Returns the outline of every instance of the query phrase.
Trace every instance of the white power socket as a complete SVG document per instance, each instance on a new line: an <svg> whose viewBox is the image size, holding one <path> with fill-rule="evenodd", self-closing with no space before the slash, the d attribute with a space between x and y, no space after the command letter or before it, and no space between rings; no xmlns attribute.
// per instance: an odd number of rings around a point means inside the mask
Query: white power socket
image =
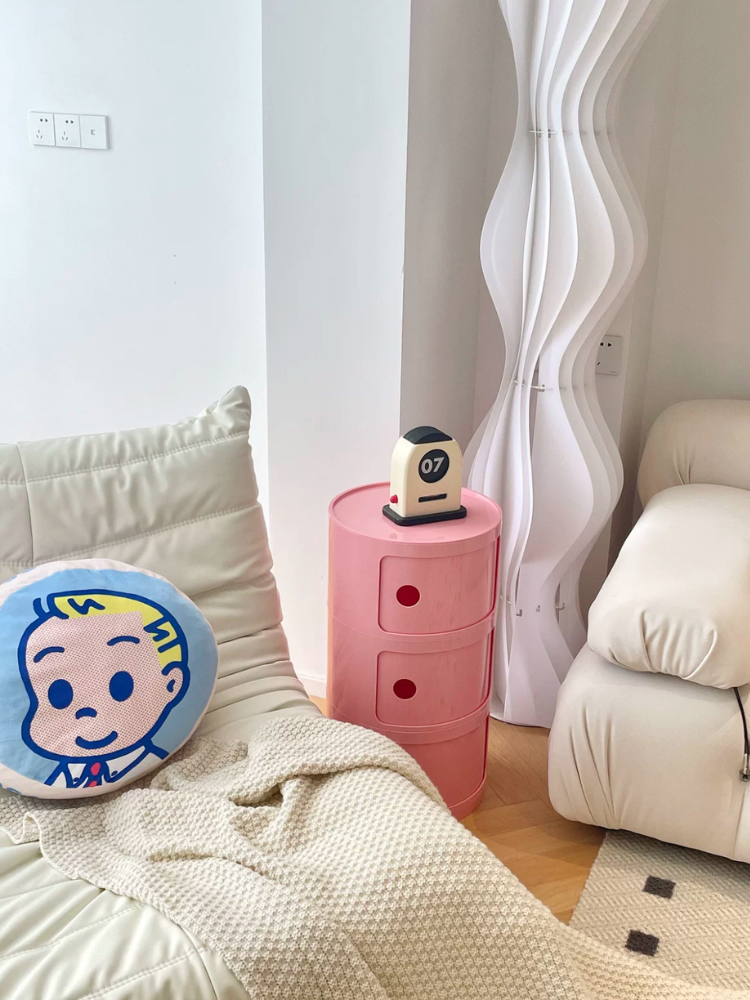
<svg viewBox="0 0 750 1000"><path fill-rule="evenodd" d="M56 145L60 146L81 147L80 123L78 115L72 114L54 114Z"/></svg>
<svg viewBox="0 0 750 1000"><path fill-rule="evenodd" d="M55 146L55 136L53 116L51 113L39 112L30 112L28 116L28 124L29 138L32 144L40 145Z"/></svg>
<svg viewBox="0 0 750 1000"><path fill-rule="evenodd" d="M29 141L34 145L65 146L73 148L108 149L107 117L103 116L68 113L30 112L28 118Z"/></svg>
<svg viewBox="0 0 750 1000"><path fill-rule="evenodd" d="M621 369L622 355L622 336L608 336L603 337L597 350L596 365L596 374L607 375L618 375Z"/></svg>

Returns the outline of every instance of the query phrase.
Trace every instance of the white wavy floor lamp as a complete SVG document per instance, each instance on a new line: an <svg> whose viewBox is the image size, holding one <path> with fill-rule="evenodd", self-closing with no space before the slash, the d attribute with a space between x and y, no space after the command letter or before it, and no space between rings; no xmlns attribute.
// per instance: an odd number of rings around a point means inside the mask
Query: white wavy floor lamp
<svg viewBox="0 0 750 1000"><path fill-rule="evenodd" d="M577 596L579 575L588 552L610 516L623 485L620 457L599 408L594 373L596 346L635 281L646 251L646 226L622 162L614 131L621 81L643 37L666 0L498 0L512 41L518 85L519 105L515 135L508 161L487 215L481 242L482 268L505 335L505 365L498 396L470 446L469 486L498 500L504 512L492 715L515 723L550 726L559 686L585 637Z"/></svg>

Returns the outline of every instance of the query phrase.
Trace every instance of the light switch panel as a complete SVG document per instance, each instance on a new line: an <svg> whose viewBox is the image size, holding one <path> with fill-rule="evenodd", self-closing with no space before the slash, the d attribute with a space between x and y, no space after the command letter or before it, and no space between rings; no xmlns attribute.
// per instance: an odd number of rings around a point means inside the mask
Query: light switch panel
<svg viewBox="0 0 750 1000"><path fill-rule="evenodd" d="M56 146L81 147L81 142L79 116L74 114L54 114Z"/></svg>
<svg viewBox="0 0 750 1000"><path fill-rule="evenodd" d="M80 127L81 145L83 148L96 149L108 149L107 136L107 116L80 115Z"/></svg>
<svg viewBox="0 0 750 1000"><path fill-rule="evenodd" d="M35 145L40 145L55 146L55 138L53 114L46 112L29 112L28 121L29 141Z"/></svg>

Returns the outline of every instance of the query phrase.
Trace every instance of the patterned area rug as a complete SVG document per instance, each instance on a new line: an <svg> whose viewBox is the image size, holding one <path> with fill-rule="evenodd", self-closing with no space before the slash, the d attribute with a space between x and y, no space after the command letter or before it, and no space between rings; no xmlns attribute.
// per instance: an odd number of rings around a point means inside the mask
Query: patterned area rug
<svg viewBox="0 0 750 1000"><path fill-rule="evenodd" d="M608 832L569 925L614 948L624 949L658 970L695 984L734 989L750 987L750 866L627 833Z"/></svg>

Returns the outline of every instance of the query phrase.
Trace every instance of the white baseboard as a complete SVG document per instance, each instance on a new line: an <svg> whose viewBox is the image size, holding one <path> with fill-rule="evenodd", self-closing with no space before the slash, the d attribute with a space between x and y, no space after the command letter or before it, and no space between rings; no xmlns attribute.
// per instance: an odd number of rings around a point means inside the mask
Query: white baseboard
<svg viewBox="0 0 750 1000"><path fill-rule="evenodd" d="M297 674L298 678L302 683L308 695L321 698L326 698L326 678L307 676L309 675Z"/></svg>

